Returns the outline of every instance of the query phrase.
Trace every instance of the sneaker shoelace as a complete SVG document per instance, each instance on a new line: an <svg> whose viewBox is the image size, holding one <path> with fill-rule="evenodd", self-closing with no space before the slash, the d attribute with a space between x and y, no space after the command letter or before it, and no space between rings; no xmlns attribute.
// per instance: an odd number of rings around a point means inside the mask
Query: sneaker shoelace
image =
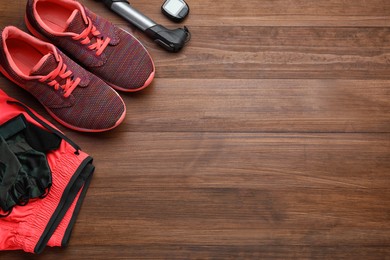
<svg viewBox="0 0 390 260"><path fill-rule="evenodd" d="M91 38L89 38L90 33L95 38L95 42L87 47L91 50L96 50L96 56L100 56L111 40L109 37L108 37L104 39L104 41L102 36L100 36L101 34L97 29L92 23L91 19L87 16L88 23L88 27L82 32L79 35L72 37L75 40L79 40L82 44L86 45L91 43Z"/></svg>
<svg viewBox="0 0 390 260"><path fill-rule="evenodd" d="M73 71L67 70L67 66L63 61L62 57L58 55L58 61L59 63L56 69L55 69L47 75L46 76L42 76L39 80L41 82L47 82L48 85L54 87L55 90L59 90L61 88L63 92L63 95L66 99L78 85L80 83L81 79L78 77L75 79L71 76ZM56 79L58 76L62 79L66 79L65 84L61 85Z"/></svg>

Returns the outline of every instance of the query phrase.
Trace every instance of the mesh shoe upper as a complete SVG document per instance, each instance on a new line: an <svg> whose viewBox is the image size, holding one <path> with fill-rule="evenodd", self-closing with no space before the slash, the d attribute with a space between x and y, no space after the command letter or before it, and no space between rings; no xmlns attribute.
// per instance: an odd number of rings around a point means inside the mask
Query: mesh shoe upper
<svg viewBox="0 0 390 260"><path fill-rule="evenodd" d="M26 12L26 22L28 27L32 33L37 34L46 38L64 51L75 60L84 66L90 71L101 78L114 88L124 91L135 91L144 88L150 83L154 76L154 64L149 54L142 44L132 35L117 27L86 8L76 1L70 0L28 0ZM56 20L56 26L52 26L52 18L48 13L52 12L52 16L59 12L61 10L63 19L60 21ZM104 44L108 45L103 47L103 51L99 53L96 48L90 46Z"/></svg>
<svg viewBox="0 0 390 260"><path fill-rule="evenodd" d="M2 68L2 72L10 79L29 92L40 101L51 115L58 121L66 126L76 130L92 132L97 131L103 131L111 129L118 125L123 120L125 113L125 105L119 95L109 86L103 81L94 75L90 73L77 64L52 45L41 41L25 33L14 27L10 26L2 30L0 41L0 64ZM42 57L38 62L32 63L32 58L28 56L28 52L18 52L18 59L26 63L17 65L13 56L18 49L13 49L8 46L8 41L11 39L12 44L18 41L30 45L32 50L40 52ZM20 70L21 65L26 66Z"/></svg>

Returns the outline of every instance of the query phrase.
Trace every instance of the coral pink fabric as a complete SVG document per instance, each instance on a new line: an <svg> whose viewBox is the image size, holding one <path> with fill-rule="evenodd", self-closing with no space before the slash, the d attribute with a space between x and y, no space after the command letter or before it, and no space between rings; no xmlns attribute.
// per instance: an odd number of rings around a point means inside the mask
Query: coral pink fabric
<svg viewBox="0 0 390 260"><path fill-rule="evenodd" d="M50 240L48 246L61 246L64 235L73 216L75 207L83 187L78 191L76 196L70 207L66 208L66 213L62 220L53 224L53 216L56 216L63 201L63 197L69 189L80 171L80 167L91 159L87 154L81 151L77 153L75 148L65 140L62 140L60 148L47 154L48 163L52 171L52 186L49 193L45 198L32 200L26 206L15 206L11 214L4 218L0 218L0 250L23 250L27 252L38 253L43 250L36 248L40 240L42 244L42 238L49 228L55 229L54 233L49 231ZM45 128L38 122L20 105L7 102L16 100L11 98L4 92L0 89L0 124L5 122L18 115L23 114L28 121L40 127ZM50 123L34 112L37 117L53 127ZM40 246L43 249L46 245L47 241Z"/></svg>

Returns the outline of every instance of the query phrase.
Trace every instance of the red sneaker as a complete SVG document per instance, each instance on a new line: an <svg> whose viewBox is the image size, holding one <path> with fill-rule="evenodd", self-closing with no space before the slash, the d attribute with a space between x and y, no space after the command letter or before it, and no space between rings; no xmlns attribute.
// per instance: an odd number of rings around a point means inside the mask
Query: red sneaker
<svg viewBox="0 0 390 260"><path fill-rule="evenodd" d="M135 37L109 22L86 8L79 2L72 0L28 0L27 4L25 20L28 30L37 37L47 41L51 42L65 52L74 60L99 77L115 89L123 91L132 92L140 90L148 86L154 78L155 70L154 64L149 54L145 48Z"/></svg>
<svg viewBox="0 0 390 260"><path fill-rule="evenodd" d="M99 78L82 68L49 43L41 41L13 26L3 28L0 37L0 71L9 79L33 95L58 122L72 129L87 132L99 132L109 130L119 125L124 119L126 110L124 102L114 90Z"/></svg>

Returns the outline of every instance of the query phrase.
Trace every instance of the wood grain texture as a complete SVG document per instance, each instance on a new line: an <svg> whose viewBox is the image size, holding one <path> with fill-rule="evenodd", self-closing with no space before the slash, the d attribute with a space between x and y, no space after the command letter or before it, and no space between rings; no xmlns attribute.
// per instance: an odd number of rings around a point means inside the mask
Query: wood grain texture
<svg viewBox="0 0 390 260"><path fill-rule="evenodd" d="M30 95L0 76L0 88L29 105L54 123L95 159L96 171L73 232L68 249L49 248L40 256L28 255L22 252L0 252L0 259L344 259L389 259L390 247L390 2L383 0L285 0L263 1L248 0L190 1L191 14L184 23L192 31L192 40L182 52L174 54L163 51L141 33L104 7L99 1L83 0L89 8L137 36L148 49L156 63L156 78L150 87L138 93L121 94L127 106L127 117L121 126L105 134L84 134L75 132L58 125ZM24 29L23 18L25 1L0 2L0 26L14 24ZM161 1L135 1L131 4L158 22L170 27L182 26L168 21L160 12Z"/></svg>

